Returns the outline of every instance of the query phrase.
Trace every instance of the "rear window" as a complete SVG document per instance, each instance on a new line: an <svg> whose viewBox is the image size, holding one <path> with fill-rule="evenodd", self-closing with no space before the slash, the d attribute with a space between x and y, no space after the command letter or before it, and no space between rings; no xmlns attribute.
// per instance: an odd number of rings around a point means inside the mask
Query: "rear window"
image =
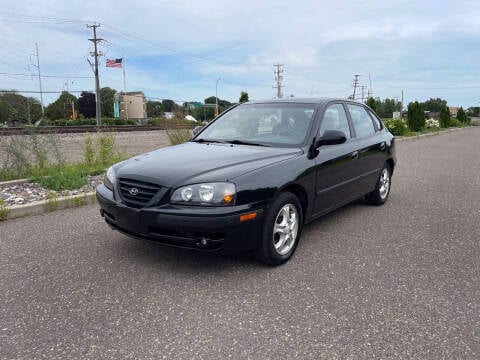
<svg viewBox="0 0 480 360"><path fill-rule="evenodd" d="M372 118L374 122L377 129L378 130L379 130L383 129L383 125L381 121L375 113L367 109L368 112Z"/></svg>
<svg viewBox="0 0 480 360"><path fill-rule="evenodd" d="M350 113L355 131L357 137L365 137L373 135L376 131L373 123L370 117L363 106L359 105L351 104L347 104L348 109Z"/></svg>

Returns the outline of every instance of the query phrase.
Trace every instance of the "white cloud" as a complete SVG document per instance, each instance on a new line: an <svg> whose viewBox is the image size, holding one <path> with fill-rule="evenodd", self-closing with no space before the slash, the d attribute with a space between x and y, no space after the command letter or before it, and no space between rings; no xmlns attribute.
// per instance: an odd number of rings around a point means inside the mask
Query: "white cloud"
<svg viewBox="0 0 480 360"><path fill-rule="evenodd" d="M255 98L273 97L273 63L279 62L285 65L285 94L346 96L351 89L350 83L354 73L372 74L377 96L394 96L404 84L414 87L402 80L414 77L419 81L414 86L432 87L441 80L449 81L473 79L477 75L467 72L475 68L479 52L473 40L480 35L480 26L476 21L480 13L480 4L474 1L441 2L435 1L338 1L330 3L302 0L293 2L265 1L173 1L141 0L134 3L86 1L73 0L68 2L55 0L47 2L17 1L1 7L9 12L23 15L100 21L99 35L112 44L102 48L108 58L125 56L127 60L127 85L129 89L144 90L149 96L185 99L202 99L211 95L217 78L222 77L221 96L236 101L241 90L248 89ZM0 22L0 72L23 72L30 61L29 57L38 42L43 73L90 76L91 71L85 58L92 46L87 39L93 35L83 22L69 24L39 23L18 22L18 18L0 17L12 22ZM473 90L465 93L446 89L440 96L457 105L473 105L477 97ZM0 88L34 89L38 86L31 81L2 76ZM102 62L102 85L122 88L120 71L105 69ZM93 89L93 79L71 79L73 89ZM61 91L66 79L47 78L44 88ZM431 97L429 91L411 89L415 96ZM261 64L261 66L232 65L232 63ZM379 80L383 77L398 78L399 80ZM10 54L4 47L13 50L18 56ZM57 95L50 95L47 100L52 101Z"/></svg>

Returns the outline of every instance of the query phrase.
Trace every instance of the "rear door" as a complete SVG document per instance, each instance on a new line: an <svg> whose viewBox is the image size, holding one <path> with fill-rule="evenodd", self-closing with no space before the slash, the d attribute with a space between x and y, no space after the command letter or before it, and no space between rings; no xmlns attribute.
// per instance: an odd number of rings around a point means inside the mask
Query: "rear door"
<svg viewBox="0 0 480 360"><path fill-rule="evenodd" d="M347 103L348 112L353 126L354 136L351 142L355 152L354 156L357 160L354 168L355 174L359 179L356 190L357 196L360 197L373 190L381 169L385 163L387 149L384 137L382 135L381 122L374 122L368 111L363 105L356 103Z"/></svg>
<svg viewBox="0 0 480 360"><path fill-rule="evenodd" d="M314 216L327 212L354 199L356 191L356 181L354 167L352 166L354 149L352 147L352 133L344 105L340 102L328 104L322 117L317 135L317 139L321 137L326 130L338 130L344 132L348 140L344 144L321 146L318 150L319 152L315 160L316 184L316 193L314 211Z"/></svg>

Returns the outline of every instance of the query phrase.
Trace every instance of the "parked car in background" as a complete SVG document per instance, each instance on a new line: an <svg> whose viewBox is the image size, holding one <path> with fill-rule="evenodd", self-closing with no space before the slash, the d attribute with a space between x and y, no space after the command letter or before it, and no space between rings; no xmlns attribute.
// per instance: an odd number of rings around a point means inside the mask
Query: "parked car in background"
<svg viewBox="0 0 480 360"><path fill-rule="evenodd" d="M360 103L342 99L287 99L249 102L235 106L204 127L187 143L150 152L119 163L108 169L104 183L97 188L97 196L101 209L101 214L112 228L133 237L170 245L200 250L229 252L251 250L263 262L273 265L284 263L292 256L299 242L303 225L350 202L363 197L371 204L380 205L387 201L395 165L394 138L371 109Z"/></svg>

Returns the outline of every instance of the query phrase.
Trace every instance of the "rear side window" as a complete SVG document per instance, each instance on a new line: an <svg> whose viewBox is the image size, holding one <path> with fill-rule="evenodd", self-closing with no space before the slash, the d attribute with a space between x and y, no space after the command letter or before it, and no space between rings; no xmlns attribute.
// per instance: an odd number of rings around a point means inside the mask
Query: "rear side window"
<svg viewBox="0 0 480 360"><path fill-rule="evenodd" d="M367 109L367 110L374 122L376 126L377 130L381 130L383 127L382 123L376 114L371 111Z"/></svg>
<svg viewBox="0 0 480 360"><path fill-rule="evenodd" d="M351 116L353 124L357 137L366 137L375 134L375 128L373 124L372 120L368 114L363 106L351 104L347 104L347 106Z"/></svg>
<svg viewBox="0 0 480 360"><path fill-rule="evenodd" d="M345 135L347 139L351 138L349 125L345 111L341 104L335 104L328 106L325 112L320 126L319 133L319 137L323 136L324 132L328 130L335 130L342 131Z"/></svg>

